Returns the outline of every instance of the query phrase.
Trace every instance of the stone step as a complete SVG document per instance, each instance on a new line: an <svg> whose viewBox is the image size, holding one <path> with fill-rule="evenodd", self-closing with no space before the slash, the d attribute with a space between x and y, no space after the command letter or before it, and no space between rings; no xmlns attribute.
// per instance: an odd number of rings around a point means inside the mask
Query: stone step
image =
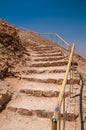
<svg viewBox="0 0 86 130"><path fill-rule="evenodd" d="M64 74L62 70L58 70L56 71L54 70L52 74L52 70L51 73L48 73L49 72L51 71L46 71L47 73L43 73L43 71L42 72L39 70L37 71L40 73L32 73L28 74L24 73L20 76L23 77L28 78L32 78L45 79L50 79L48 78L55 79L63 79L65 74L65 72ZM69 72L68 79L73 78L80 79L80 78L78 74L79 73L77 73L73 71L71 73L73 74L71 75L70 74ZM73 76L71 77L69 76ZM33 70L32 69L32 71L33 71ZM44 71L45 72L45 69ZM28 71L27 70L27 72L28 72ZM36 72L36 71L35 70L35 72ZM54 72L55 72L55 73L54 74ZM59 72L60 72L60 73L59 74Z"/></svg>
<svg viewBox="0 0 86 130"><path fill-rule="evenodd" d="M39 52L44 51L48 52L46 51L54 51L61 52L61 51L60 47L56 46L57 47L53 46L42 46L44 45L38 46L40 45L37 46L33 45L32 47L30 43L30 46L27 46L27 49L29 49L33 51L38 51Z"/></svg>
<svg viewBox="0 0 86 130"><path fill-rule="evenodd" d="M13 85L15 84L11 85L14 87L14 90L19 92L20 90L25 89L39 90L44 91L60 91L61 85L59 85L48 83L49 84L43 83L31 82L30 80L28 83L28 80L21 79L17 80L17 78L12 78L10 79L14 84L14 82L17 84ZM68 88L67 91L69 90ZM9 80L8 82L10 82ZM21 82L21 86L20 84Z"/></svg>
<svg viewBox="0 0 86 130"><path fill-rule="evenodd" d="M55 51L60 52L60 49L57 47L51 46L47 46L43 47L42 45L40 46L31 46L31 45L28 47L34 51ZM28 48L27 47L27 49L28 49Z"/></svg>
<svg viewBox="0 0 86 130"><path fill-rule="evenodd" d="M54 67L56 66L52 67L38 67L40 68L36 67L32 67L26 66L24 69L23 67L21 71L22 73L23 74L27 74L25 75L34 74L46 74L53 73L51 74L56 73L54 74L59 73L60 74L61 73L65 73L66 71L66 67L68 66L65 65L63 66L62 66ZM16 72L16 74L17 74L17 73Z"/></svg>
<svg viewBox="0 0 86 130"><path fill-rule="evenodd" d="M60 69L53 70L55 69L49 70L42 70L32 69L28 69L30 70L25 71L27 72L23 71L27 74L25 75L30 74L37 74L50 73L65 73L66 70L63 69L59 70Z"/></svg>
<svg viewBox="0 0 86 130"><path fill-rule="evenodd" d="M39 53L41 54L35 54L37 53L34 54L33 52L32 56L35 57L51 57L58 56L62 56L62 54L61 53L49 54L43 54Z"/></svg>
<svg viewBox="0 0 86 130"><path fill-rule="evenodd" d="M35 59L33 57L32 64L53 64L53 62L57 64L57 62L68 62L68 60L64 59L55 60L51 61L35 61Z"/></svg>
<svg viewBox="0 0 86 130"><path fill-rule="evenodd" d="M51 79L56 79L54 80L59 79L57 80L65 78L64 77L64 73L42 73L40 74L33 74L25 75L27 74L22 74L21 77L26 78L35 78L45 80L50 78ZM70 74L69 77L70 79Z"/></svg>
<svg viewBox="0 0 86 130"><path fill-rule="evenodd" d="M39 117L41 118L34 116L24 116L17 113L11 112L13 111L5 110L2 114L1 112L0 121L0 130L50 130L51 128L51 120L46 118L43 118Z"/></svg>
<svg viewBox="0 0 86 130"><path fill-rule="evenodd" d="M49 54L62 54L62 52L57 50L38 50L40 51L33 50L34 53L39 54L46 54L44 53Z"/></svg>
<svg viewBox="0 0 86 130"><path fill-rule="evenodd" d="M45 83L33 82L29 81L28 83L28 80L20 79L19 80L16 78L12 78L6 81L10 83L10 82L14 83L12 84L13 88L14 91L18 93L22 90L26 91L27 93L30 89L32 92L38 90L36 91L45 92L57 92L55 93L60 92L61 86L63 84L60 85L48 83L47 84ZM72 85L74 86L70 86L70 84L67 84L65 90L65 95L69 94L71 89L72 93L74 93L74 91L77 91L77 94L80 88L81 87L77 84Z"/></svg>
<svg viewBox="0 0 86 130"><path fill-rule="evenodd" d="M1 112L0 121L0 129L3 130L28 130L26 129L31 130L51 130L51 124L52 126L51 119L43 118L39 117L41 118L34 116L24 116L17 113L11 112L13 111L5 110L2 114ZM74 122L75 123L73 120L72 122L66 121L66 128L72 130L76 129L75 128ZM76 128L77 130L81 130L80 124L79 122L76 126ZM63 130L63 125L61 125L61 130ZM63 124L63 120L61 120L61 124Z"/></svg>
<svg viewBox="0 0 86 130"><path fill-rule="evenodd" d="M63 65L65 66L55 66L51 67L53 66L45 67L28 67L23 69L25 70L26 68L26 72L28 70L30 70L43 71L51 71L51 72L56 70L60 71L61 70L65 70L66 72L67 65Z"/></svg>
<svg viewBox="0 0 86 130"><path fill-rule="evenodd" d="M46 79L32 78L28 78L25 76L26 77L20 76L15 76L18 77L21 79L23 79L29 81L40 83L48 83L60 85L61 85L63 81L62 77L61 79L54 79L48 78L50 79ZM75 79L77 78L73 79L69 79L67 80L67 84L80 84L80 79Z"/></svg>
<svg viewBox="0 0 86 130"><path fill-rule="evenodd" d="M35 116L46 118L50 118L51 119L53 115L53 113L55 109L57 102L57 98L53 97L52 98L48 97L39 97L29 96L26 94L23 93L19 95L18 96L16 99L9 101L11 102L7 105L7 109L18 113L21 115L32 116L36 115ZM74 109L75 105L73 100L72 100L69 108L67 108L66 119L67 120L71 121L75 120L76 117L77 119L79 112L75 113L74 114ZM61 113L61 117L63 117L63 108L62 106ZM65 106L67 107L67 102L65 102ZM71 110L71 106L72 104L72 108Z"/></svg>
<svg viewBox="0 0 86 130"><path fill-rule="evenodd" d="M17 91L21 92L22 93L26 93L26 94L35 96L40 97L44 96L45 97L58 97L61 87L61 85L56 85L41 83L36 83L30 82L28 83L29 82L25 83L18 87ZM70 85L66 85L64 96L64 97L68 97L70 94L73 98L77 92L77 95L79 90L80 90L80 86L79 85L75 85L71 87Z"/></svg>
<svg viewBox="0 0 86 130"><path fill-rule="evenodd" d="M25 93L29 95L37 96L38 97L43 97L41 96L46 97L58 97L61 87L62 86L47 84L43 83L39 83L29 82L30 83L26 82L28 83L20 84L22 85L18 87L17 91L22 92L20 93ZM64 96L67 97L69 94L70 96L70 86L67 86L65 90Z"/></svg>
<svg viewBox="0 0 86 130"><path fill-rule="evenodd" d="M61 87L61 85L48 84L44 83L38 83L30 82L23 80L24 81L21 80L22 83L20 87L19 85L16 86L17 90L22 92L23 89L25 93L26 91L28 93L29 90L33 91L37 91L35 90L42 92L58 92L59 94ZM72 92L72 95L74 92L74 95L76 90L77 94L79 89L80 91L80 85L76 84L72 86L68 85L66 85L65 90L65 95L66 95Z"/></svg>
<svg viewBox="0 0 86 130"><path fill-rule="evenodd" d="M61 57L53 57L49 58L51 57L43 58L36 58L33 60L38 62L41 61L43 62L44 61L56 61L64 59L64 56L59 56Z"/></svg>
<svg viewBox="0 0 86 130"><path fill-rule="evenodd" d="M56 99L58 98L52 97L53 98L48 97L50 98L46 97L48 98L44 97L40 97L28 96L27 94L21 93L22 94L18 95L18 97L10 102L7 106L7 109L11 110L15 112L17 111L19 114L24 115L32 116L35 115L39 117L44 117L51 118L54 110L55 108L55 106L57 101Z"/></svg>
<svg viewBox="0 0 86 130"><path fill-rule="evenodd" d="M31 89L27 88L29 89L21 89L20 92L23 93L28 94L30 96L43 97L58 97L59 95L59 91L51 91L47 90L49 91L42 90L44 91L40 90L38 90L34 89L36 90ZM70 95L70 92L69 91L64 93L64 97L66 97Z"/></svg>
<svg viewBox="0 0 86 130"><path fill-rule="evenodd" d="M15 91L13 92L18 92L19 93L22 89L26 90L28 89L32 90L30 89L34 90L47 91L45 92L50 91L54 91L55 93L55 91L59 92L61 88L61 85L63 84L57 85L59 84L50 83L36 82L31 81L27 82L29 81L25 79L15 78L9 77L11 78L6 78L6 81L4 82L7 82L11 85L13 90ZM80 90L80 86L77 84L73 84L75 85L71 86L71 90L73 88L74 91L77 90L77 92L79 88ZM68 91L70 92L70 84L67 84L66 87L65 92L69 92Z"/></svg>
<svg viewBox="0 0 86 130"><path fill-rule="evenodd" d="M56 66L63 66L68 64L68 61L59 61L57 62L53 62L49 63L51 62L45 63L39 63L35 64L35 63L30 66L31 67L49 67L53 66L51 67Z"/></svg>

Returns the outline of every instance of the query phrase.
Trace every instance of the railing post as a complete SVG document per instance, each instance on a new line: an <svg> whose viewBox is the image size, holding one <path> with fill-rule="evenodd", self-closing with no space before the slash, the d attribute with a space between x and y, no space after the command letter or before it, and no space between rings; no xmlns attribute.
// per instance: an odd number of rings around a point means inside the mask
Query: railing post
<svg viewBox="0 0 86 130"><path fill-rule="evenodd" d="M64 114L63 119L63 130L65 130L65 97L63 97L63 116Z"/></svg>
<svg viewBox="0 0 86 130"><path fill-rule="evenodd" d="M59 109L60 111L59 106L58 104L55 109L54 116L53 114L52 121L52 130L58 130L59 126L59 119L58 121L59 117L59 113L60 113Z"/></svg>
<svg viewBox="0 0 86 130"><path fill-rule="evenodd" d="M57 129L59 130L61 130L61 109L59 112L59 125ZM60 129L58 129L58 128L59 128Z"/></svg>
<svg viewBox="0 0 86 130"><path fill-rule="evenodd" d="M62 56L64 56L64 42L62 40Z"/></svg>
<svg viewBox="0 0 86 130"><path fill-rule="evenodd" d="M84 130L86 130L86 116L83 122L84 122Z"/></svg>
<svg viewBox="0 0 86 130"><path fill-rule="evenodd" d="M53 117L52 120L52 130L57 130L57 121L56 117Z"/></svg>
<svg viewBox="0 0 86 130"><path fill-rule="evenodd" d="M56 42L57 46L58 44L58 39L56 35L55 34Z"/></svg>
<svg viewBox="0 0 86 130"><path fill-rule="evenodd" d="M51 32L50 37L52 43L53 41L53 34Z"/></svg>

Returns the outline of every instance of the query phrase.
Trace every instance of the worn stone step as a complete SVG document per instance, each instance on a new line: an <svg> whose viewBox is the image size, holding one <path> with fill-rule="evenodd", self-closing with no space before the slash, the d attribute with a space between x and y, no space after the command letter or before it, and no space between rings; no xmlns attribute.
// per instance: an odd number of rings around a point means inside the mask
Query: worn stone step
<svg viewBox="0 0 86 130"><path fill-rule="evenodd" d="M54 67L56 66L52 67L38 67L40 68L36 67L30 67L28 66L22 69L22 73L27 75L32 74L41 74L45 73L43 74L53 73L51 74L56 73L60 73L58 74L63 73L67 72L66 71L66 67L67 67L65 64L64 66L60 66Z"/></svg>
<svg viewBox="0 0 86 130"><path fill-rule="evenodd" d="M47 84L45 83L33 82L29 81L28 83L28 80L21 79L17 80L16 78L12 78L6 81L10 83L12 80L13 85L12 83L13 89L13 90L19 93L21 90L25 90L23 91L27 90L26 91L30 90L35 91L36 90L42 92L60 92L61 86L63 84L60 85L48 83ZM78 92L80 90L77 90L81 88L80 87L78 84L76 84L72 86L69 85L71 84L67 84L65 90L65 94L71 93L70 92L70 90L73 94L75 90L76 91Z"/></svg>
<svg viewBox="0 0 86 130"><path fill-rule="evenodd" d="M40 74L33 74L25 75L27 74L22 74L21 77L28 78L32 78L43 79L41 80L45 79L44 80L51 78L52 79L63 79L64 77L64 73L42 73ZM70 74L69 77L70 79Z"/></svg>
<svg viewBox="0 0 86 130"><path fill-rule="evenodd" d="M65 75L65 73L61 73L61 70L57 70L57 71L54 70L53 73L48 73L49 71L47 71L47 73L42 73L38 70L39 73L30 73L30 74L27 74L25 73L21 75L21 77L25 77L25 78L38 78L38 79L49 79L50 77L51 79L61 79L61 78L64 79L64 75ZM72 73L72 75L70 75L70 72L68 76L68 79L70 79L70 78L76 78L76 79L80 79L79 75L78 75L79 74L73 71L71 72ZM28 71L27 71L28 72ZM45 72L45 71L44 72ZM52 71L51 71L52 72ZM55 73L54 73L55 72ZM58 72L58 73L57 72ZM59 72L60 72L60 73ZM71 77L72 76L72 77Z"/></svg>
<svg viewBox="0 0 86 130"><path fill-rule="evenodd" d="M63 65L65 66L55 66L51 67L53 66L45 67L29 67L29 66L26 68L24 68L24 71L26 69L26 72L27 70L31 70L44 71L48 70L49 71L53 71L58 69L60 71L61 70L65 70L66 72L67 65Z"/></svg>
<svg viewBox="0 0 86 130"><path fill-rule="evenodd" d="M30 89L21 89L20 91L21 93L25 93L29 95L30 96L43 97L58 97L59 95L59 91L48 91L50 90L46 91L38 90L34 89L36 90ZM70 93L69 91L64 93L64 97L66 97L71 94Z"/></svg>
<svg viewBox="0 0 86 130"><path fill-rule="evenodd" d="M35 46L30 46L32 45L28 46L27 51L29 49L33 51L34 52L39 52L43 51L41 52L46 51L52 51L57 50L58 52L61 51L57 48L53 49L55 48L49 47L45 47L39 46L41 47L37 46L39 47Z"/></svg>
<svg viewBox="0 0 86 130"><path fill-rule="evenodd" d="M48 60L52 61L61 60L61 59L66 60L67 59L68 61L68 56L61 56L63 55L59 56L53 56L41 57L41 55L39 56L36 54L32 55L34 54L31 55L33 61L34 60L40 61L38 60L44 61L42 60L47 61Z"/></svg>
<svg viewBox="0 0 86 130"><path fill-rule="evenodd" d="M47 63L36 63L35 65L35 63L30 66L31 67L49 67L53 66L51 67L56 66L63 66L68 64L68 61L59 61L57 62L53 62L49 63L51 62Z"/></svg>
<svg viewBox="0 0 86 130"><path fill-rule="evenodd" d="M37 115L39 117L44 117L51 118L54 110L55 109L56 99L55 97L51 98L41 97L43 98L39 97L29 96L25 94L20 94L17 98L13 100L7 105L7 109L11 110L15 112L17 111L19 114L24 115L31 115L29 116Z"/></svg>
<svg viewBox="0 0 86 130"><path fill-rule="evenodd" d="M59 70L60 69L52 70L54 69L50 70L40 70L34 69L30 69L26 71L26 75L29 74L36 74L49 73L65 73L66 70L63 69ZM24 72L25 72L25 71L24 70Z"/></svg>
<svg viewBox="0 0 86 130"><path fill-rule="evenodd" d="M54 84L61 85L63 81L63 79L54 79L48 78L50 79L46 79L32 78L28 78L25 76L26 77L21 76L23 77L19 76L15 76L18 77L21 79L24 79L28 81L36 82L41 83L49 83ZM77 78L73 79L69 79L67 80L67 84L80 84L80 79L75 79Z"/></svg>
<svg viewBox="0 0 86 130"><path fill-rule="evenodd" d="M36 62L43 61L56 61L64 59L64 56L60 56L62 57L53 57L49 58L51 57L47 58L35 58L34 61L38 61Z"/></svg>
<svg viewBox="0 0 86 130"><path fill-rule="evenodd" d="M17 113L11 112L13 111L5 110L2 114L1 112L0 121L0 129L3 130L28 130L26 129L32 130L36 130L34 129L39 130L50 130L51 128L51 119L43 118L39 117L41 118L34 116L24 116ZM75 129L75 125L73 124L76 122L72 121L73 122L66 121L66 128L71 129L69 130L73 130ZM80 130L81 126L80 128L80 124L81 123L77 124L76 129L79 130ZM61 125L61 129L62 130L63 130L63 125ZM61 124L63 123L63 120L61 120Z"/></svg>
<svg viewBox="0 0 86 130"><path fill-rule="evenodd" d="M57 50L40 50L38 51L34 50L32 51L36 54L46 54L44 53L49 54L62 54L62 52Z"/></svg>
<svg viewBox="0 0 86 130"><path fill-rule="evenodd" d="M41 118L34 116L24 116L17 113L11 112L13 111L5 110L2 114L1 112L0 121L0 130L50 130L51 128L51 119L43 118L39 117Z"/></svg>
<svg viewBox="0 0 86 130"><path fill-rule="evenodd" d="M35 61L35 59L32 60L32 64L51 64L56 63L57 65L57 62L64 62L64 63L69 61L68 60L63 58L63 59L56 60L50 61ZM59 64L60 63L58 63L58 64Z"/></svg>
<svg viewBox="0 0 86 130"><path fill-rule="evenodd" d="M35 96L39 97L43 97L41 96L46 97L58 97L61 87L62 86L48 84L42 83L36 83L30 82L28 84L28 82L23 84L19 87L18 88L17 90L22 93L26 93L26 94ZM70 95L71 91L70 93L70 88L69 87L71 86L67 86L65 90L64 97L68 97L66 96Z"/></svg>
<svg viewBox="0 0 86 130"><path fill-rule="evenodd" d="M49 54L43 54L39 53L41 54L32 54L33 57L49 57L52 56L50 57L57 56L62 56L62 54L61 53Z"/></svg>
<svg viewBox="0 0 86 130"><path fill-rule="evenodd" d="M39 97L29 96L23 93L24 94L20 94L17 98L13 100L7 105L7 109L18 113L22 115L31 116L35 116L33 115L40 117L46 118L50 118L51 119L53 115L53 113L55 109L57 102L57 98L51 97L53 98L48 97L50 98L46 97ZM70 108L68 108L66 115L66 120L67 120L71 121L76 120L74 119L78 117L78 113L74 113L74 110L71 110L71 106ZM61 116L63 119L63 108L62 106L61 112ZM74 107L74 103L72 100L71 104L73 104L72 106ZM66 105L68 104L66 103L65 103Z"/></svg>
<svg viewBox="0 0 86 130"><path fill-rule="evenodd" d="M60 51L59 47L49 46L42 46L44 45L36 46L37 45L33 46L29 45L31 46L28 47L34 51L55 51L60 52Z"/></svg>
<svg viewBox="0 0 86 130"><path fill-rule="evenodd" d="M14 85L13 83L12 87L13 85L14 91L18 91L19 92L23 89L27 90L28 89L36 90L45 91L60 91L61 87L61 85L54 84L48 83L49 84L43 83L29 81L28 83L28 80L21 79L17 80L17 78L11 78L11 79L7 81L10 82L10 80L14 83L16 84ZM69 91L69 89L70 85L67 85L67 89L64 91ZM21 86L20 84L21 82Z"/></svg>

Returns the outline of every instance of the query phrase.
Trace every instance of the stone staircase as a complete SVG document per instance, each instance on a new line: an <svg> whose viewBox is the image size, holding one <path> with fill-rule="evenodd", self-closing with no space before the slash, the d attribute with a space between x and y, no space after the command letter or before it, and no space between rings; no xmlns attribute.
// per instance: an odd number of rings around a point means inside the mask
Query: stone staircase
<svg viewBox="0 0 86 130"><path fill-rule="evenodd" d="M26 44L27 46L27 54L26 63L21 73L16 73L15 77L7 80L13 84L14 93L13 94L12 99L8 104L6 108L9 114L10 112L14 113L14 117L16 118L16 121L13 117L13 115L10 115L10 122L7 123L7 119L5 122L5 126L0 130L5 130L6 128L10 130L49 130L51 129L51 120L56 106L59 93L61 89L62 82L64 78L64 74L65 74L68 62L68 55L66 54L63 55L61 47L60 48L57 44L53 44L51 43L47 44L43 38L44 42L42 44L40 39L38 43L37 39L33 40L36 36L32 36L31 39L30 39L26 37L28 34L26 33L21 35L23 35L22 43ZM65 91L64 95L65 101L65 107L67 112L66 115L66 119L68 123L67 126L73 130L73 126L71 126L74 122L79 116L79 96L77 99L76 95L79 93L80 89L80 79L78 74L76 71L76 69L72 69L73 76L70 80L70 72L69 74ZM61 114L61 118L63 121L64 116L63 111L63 107L62 105ZM12 128L9 123L11 122L11 124L15 124L19 123L19 128L16 124L13 129ZM25 39L24 40L24 35L25 35ZM69 84L73 84L72 86ZM19 114L18 118L17 114ZM72 91L69 90L71 89Z"/></svg>
<svg viewBox="0 0 86 130"><path fill-rule="evenodd" d="M29 64L27 60L27 64L28 64L23 71L23 73L19 75L17 75L15 76L20 78L18 85L14 87L16 92L18 93L16 97L11 100L9 104L7 106L7 110L12 110L10 111L16 112L23 116L34 116L42 118L47 118L51 119L57 103L57 98L59 94L61 87L62 82L64 77L64 73L65 73L68 61L68 56L63 56L61 49L56 45L54 45L40 44L40 46L36 44L32 45L28 45L27 48L28 52L31 52L30 55L31 60ZM69 74L67 82L66 90L65 91L64 96L66 100L66 108L68 99L70 100L70 106L68 106L67 110L68 112L66 120L73 121L78 117L79 114L79 110L77 108L77 113L74 112L75 103L75 99L73 98L70 99L70 95L74 96L75 93L76 95L79 91L80 87L79 88L80 80L80 79L78 75L74 69L73 74L74 72L73 78L70 79L70 74ZM70 83L72 83L74 87L72 88L73 92L70 92ZM63 119L63 112L61 109L61 115ZM19 83L21 82L22 84L20 85ZM38 128L35 129L39 130ZM78 98L77 101L79 100Z"/></svg>

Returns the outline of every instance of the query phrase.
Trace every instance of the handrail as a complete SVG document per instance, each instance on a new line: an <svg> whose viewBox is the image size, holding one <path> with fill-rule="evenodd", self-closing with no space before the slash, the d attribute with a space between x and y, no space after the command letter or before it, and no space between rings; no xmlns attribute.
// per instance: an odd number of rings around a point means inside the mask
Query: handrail
<svg viewBox="0 0 86 130"><path fill-rule="evenodd" d="M62 82L61 90L59 94L57 105L55 109L55 110L52 121L52 130L57 130L57 125L56 127L57 123L58 117L59 110L60 112L62 102L65 89L65 88L67 81L68 75L70 68L72 60L74 48L74 46L76 45L72 44L71 53L70 54L69 61L67 66L66 73L65 72L63 83Z"/></svg>
<svg viewBox="0 0 86 130"><path fill-rule="evenodd" d="M60 39L64 44L67 45L68 47L71 46L69 43L65 41L62 37L59 36L57 33L46 33L46 32L45 33L38 33L39 34L41 35L41 34L53 35ZM36 32L37 33L37 32Z"/></svg>
<svg viewBox="0 0 86 130"><path fill-rule="evenodd" d="M67 42L61 37L57 34L56 35L57 39L58 38L64 43L68 46L69 46L71 45Z"/></svg>
<svg viewBox="0 0 86 130"><path fill-rule="evenodd" d="M67 67L66 72L64 76L64 79L62 84L62 88L59 95L58 100L58 106L61 107L61 103L62 101L63 95L65 88L67 80L68 75L70 68L72 60L72 59L74 48L74 46L76 45L72 44L71 53L69 59L69 61Z"/></svg>
<svg viewBox="0 0 86 130"><path fill-rule="evenodd" d="M75 44L70 44L67 42L61 37L57 34L51 33L38 33L39 35L43 34L54 35L58 38L66 45L69 47L71 47L69 59L68 63L64 77L62 84L60 93L59 94L56 107L52 118L52 130L57 130L58 117L59 118L60 118L59 115L61 108L62 100L65 98L63 97L64 95L66 85L69 72L71 67L71 63L72 61L73 55Z"/></svg>

